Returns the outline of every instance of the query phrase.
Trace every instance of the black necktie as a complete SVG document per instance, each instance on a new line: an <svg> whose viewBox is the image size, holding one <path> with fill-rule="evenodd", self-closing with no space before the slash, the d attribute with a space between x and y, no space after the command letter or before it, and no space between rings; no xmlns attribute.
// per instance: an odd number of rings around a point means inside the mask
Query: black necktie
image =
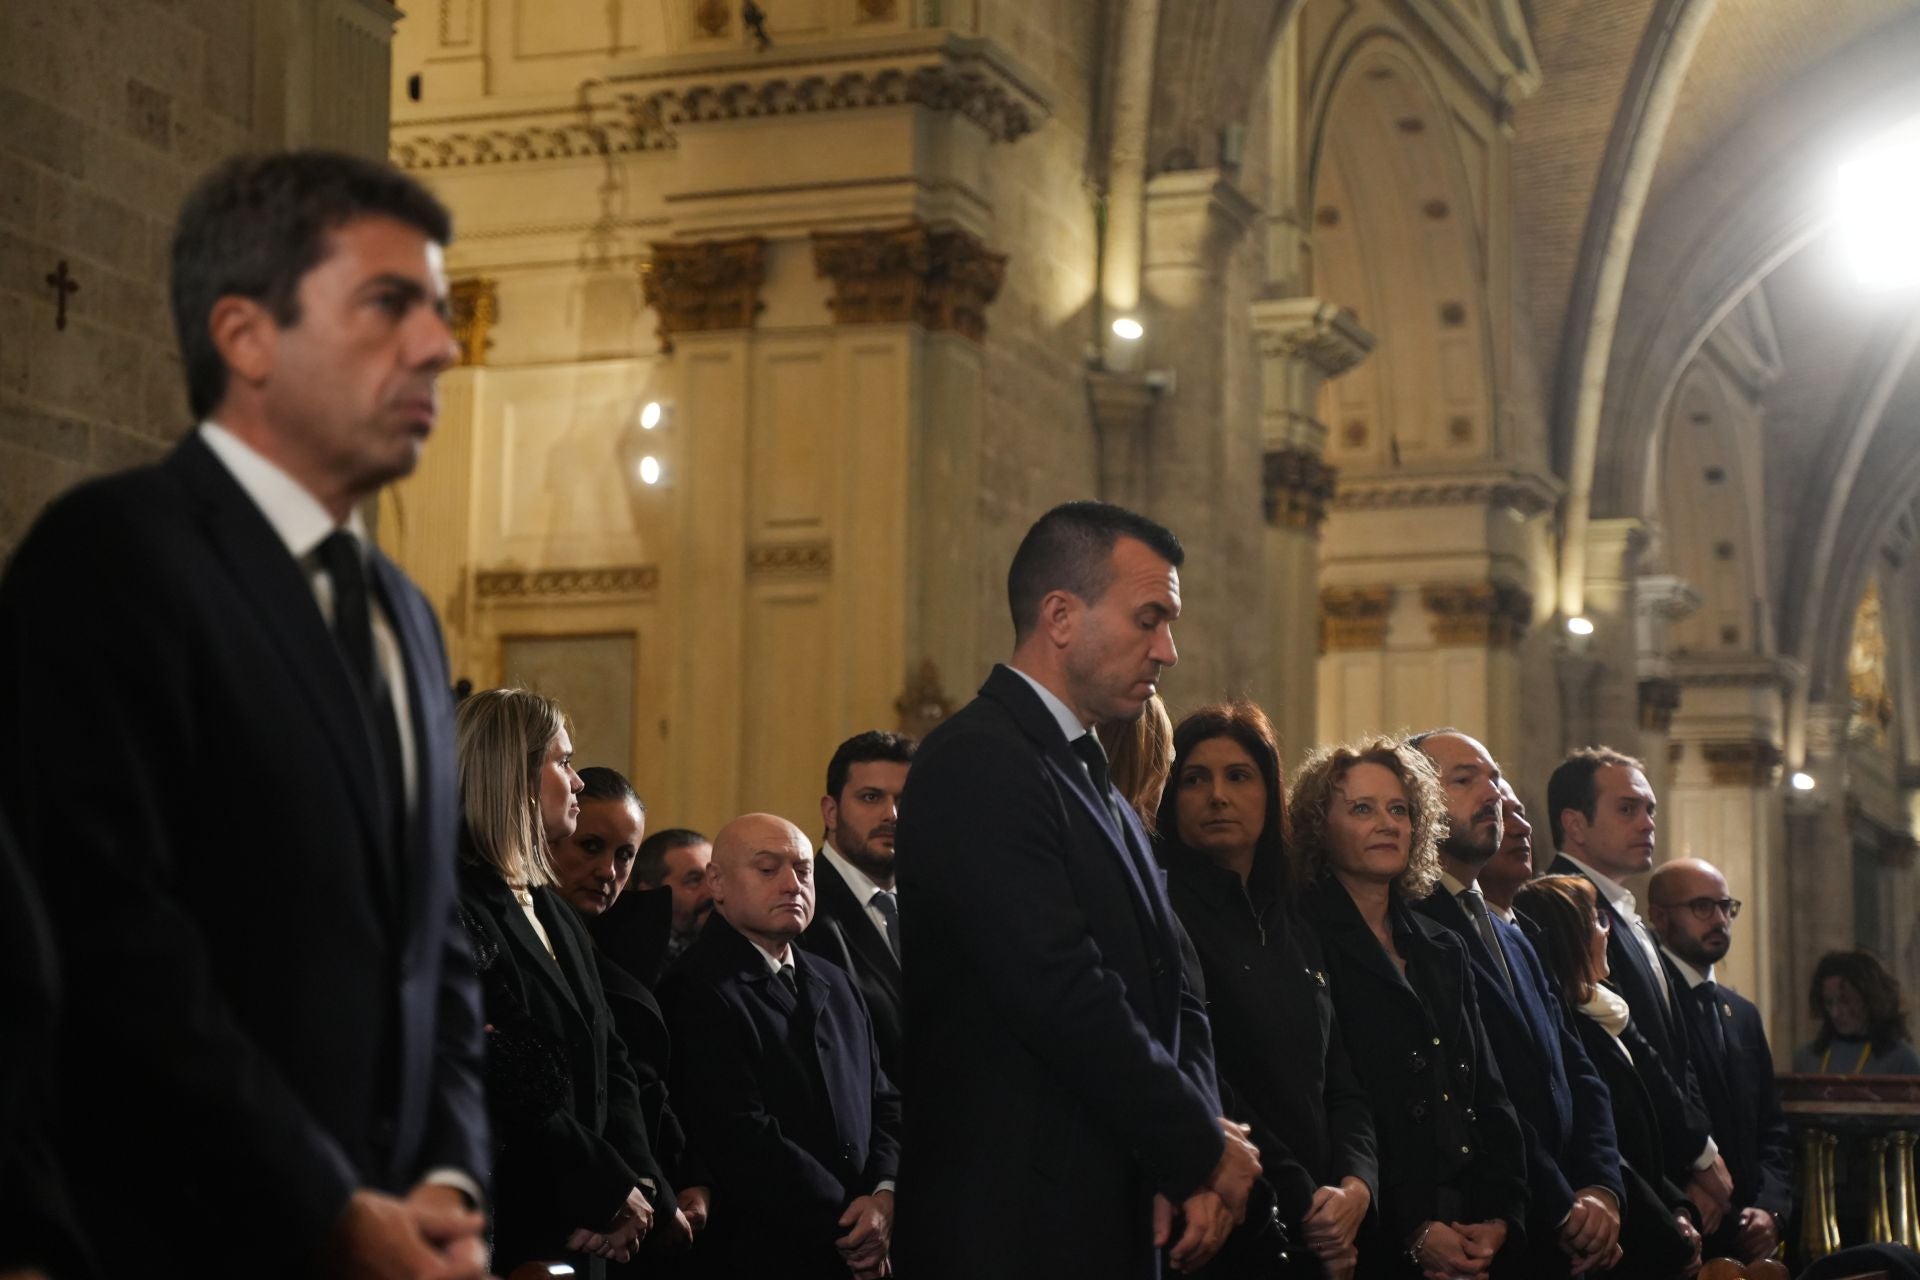
<svg viewBox="0 0 1920 1280"><path fill-rule="evenodd" d="M1489 949L1510 993L1514 990L1514 982L1508 962L1483 897L1477 889L1470 888L1460 892L1457 897L1484 944Z"/></svg>
<svg viewBox="0 0 1920 1280"><path fill-rule="evenodd" d="M1090 731L1071 741L1071 748L1086 766L1095 791L1124 832L1124 825L1114 801L1107 757L1096 735Z"/></svg>
<svg viewBox="0 0 1920 1280"><path fill-rule="evenodd" d="M798 998L798 992L797 979L794 967L791 963L782 964L778 972L778 977L791 994Z"/></svg>
<svg viewBox="0 0 1920 1280"><path fill-rule="evenodd" d="M372 729L379 753L374 765L382 783L382 795L396 852L400 846L405 819L404 777L396 721L386 681L375 659L371 615L371 599L359 544L352 534L340 528L321 542L314 553L332 583L334 634L361 698L363 712Z"/></svg>
<svg viewBox="0 0 1920 1280"><path fill-rule="evenodd" d="M886 937L897 962L900 957L900 948L898 934L899 919L897 902L894 891L876 889L869 903L884 917Z"/></svg>
<svg viewBox="0 0 1920 1280"><path fill-rule="evenodd" d="M1726 1061L1727 1047L1716 983L1708 979L1692 989L1699 1017L1704 1020L1704 1030L1715 1053L1722 1063Z"/></svg>

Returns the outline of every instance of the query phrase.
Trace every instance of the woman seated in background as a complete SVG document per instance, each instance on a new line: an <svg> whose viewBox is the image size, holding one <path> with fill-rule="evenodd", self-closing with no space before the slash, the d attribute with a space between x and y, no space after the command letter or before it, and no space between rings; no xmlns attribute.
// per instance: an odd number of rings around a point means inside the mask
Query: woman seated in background
<svg viewBox="0 0 1920 1280"><path fill-rule="evenodd" d="M1371 1205L1377 1176L1372 1116L1337 1029L1318 941L1301 921L1283 836L1284 799L1276 737L1265 713L1249 702L1204 707L1185 718L1173 734L1173 761L1156 822L1172 905L1196 949L1202 972L1195 986L1208 1008L1223 1106L1230 1118L1249 1124L1301 1275L1352 1276L1356 1263L1355 1239ZM1272 1277L1277 1240L1251 1212L1205 1275Z"/></svg>
<svg viewBox="0 0 1920 1280"><path fill-rule="evenodd" d="M585 927L555 889L551 848L571 835L577 821L580 780L571 765L571 742L562 712L552 700L522 689L497 689L474 694L459 704L456 716L457 768L463 815L459 876L461 917L473 942L488 1026L488 1099L494 1139L493 1266L503 1276L527 1261L568 1258L591 1276L604 1276L606 1260L626 1261L654 1224L654 1205L643 1187L666 1185L651 1152L636 1081L614 1027Z"/></svg>
<svg viewBox="0 0 1920 1280"><path fill-rule="evenodd" d="M1096 733L1108 757L1110 778L1117 789L1137 813L1150 836L1154 833L1158 807L1173 760L1173 725L1158 692L1150 695L1140 715L1132 720L1108 722L1097 726Z"/></svg>
<svg viewBox="0 0 1920 1280"><path fill-rule="evenodd" d="M1696 1274L1701 1265L1701 1240L1686 1193L1668 1178L1668 1129L1685 1124L1679 1116L1661 1117L1654 1098L1678 1099L1672 1087L1649 1088L1645 1075L1665 1070L1632 1021L1626 1000L1602 983L1609 975L1607 914L1600 911L1593 883L1583 876L1553 875L1530 881L1516 892L1514 907L1574 1020L1585 1052L1600 1071L1609 1091L1627 1195L1622 1207L1621 1262L1607 1274L1625 1280L1663 1280Z"/></svg>
<svg viewBox="0 0 1920 1280"><path fill-rule="evenodd" d="M1378 738L1355 745L1318 749L1296 777L1291 802L1294 846L1311 883L1302 896L1302 912L1321 942L1337 1023L1373 1113L1379 1167L1377 1208L1359 1233L1357 1275L1363 1277L1482 1276L1525 1217L1527 1198L1522 1132L1488 1048L1473 993L1466 952L1453 933L1407 906L1430 892L1439 876L1437 844L1447 814L1433 766L1421 752L1396 739Z"/></svg>
<svg viewBox="0 0 1920 1280"><path fill-rule="evenodd" d="M1813 1041L1795 1052L1792 1070L1797 1073L1882 1075L1920 1074L1920 1055L1908 1040L1907 1019L1898 983L1877 957L1865 950L1827 953L1818 963L1812 981L1808 1004L1822 1028Z"/></svg>

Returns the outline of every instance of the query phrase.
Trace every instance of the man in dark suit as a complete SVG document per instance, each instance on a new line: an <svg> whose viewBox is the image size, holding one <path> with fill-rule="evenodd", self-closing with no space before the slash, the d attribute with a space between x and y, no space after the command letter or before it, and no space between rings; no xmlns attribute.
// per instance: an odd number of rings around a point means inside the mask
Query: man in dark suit
<svg viewBox="0 0 1920 1280"><path fill-rule="evenodd" d="M357 508L414 467L435 420L435 377L455 360L441 252L451 233L446 212L420 185L381 164L309 151L234 160L214 171L185 202L173 242L172 301L197 428L161 463L85 485L51 505L20 547L0 589L0 797L41 880L66 969L71 1010L62 1049L64 1156L82 1223L108 1274L484 1274L480 1198L490 1170L480 1078L481 1030L472 962L453 913L456 800L449 681L436 620L423 595L367 541ZM74 762L108 782L73 802ZM108 601L123 624L89 622Z"/></svg>
<svg viewBox="0 0 1920 1280"><path fill-rule="evenodd" d="M1706 1244L1704 1257L1731 1255L1749 1264L1771 1255L1779 1241L1780 1227L1791 1210L1794 1158L1791 1137L1778 1099L1773 1060L1759 1012L1750 1000L1714 981L1714 967L1730 948L1730 931L1740 907L1719 870L1703 860L1680 859L1662 866L1649 881L1650 918L1660 937L1692 1039L1693 1059L1701 1076L1714 1132L1733 1178L1733 1210Z"/></svg>
<svg viewBox="0 0 1920 1280"><path fill-rule="evenodd" d="M1448 828L1440 848L1441 885L1413 908L1457 934L1466 948L1484 1027L1526 1135L1529 1219L1525 1249L1504 1251L1494 1273L1544 1277L1608 1269L1616 1261L1624 1193L1608 1091L1570 1026L1536 953L1520 930L1492 915L1477 882L1479 872L1502 846L1504 805L1499 768L1479 741L1456 730L1436 730L1411 739L1435 765L1447 805Z"/></svg>
<svg viewBox="0 0 1920 1280"><path fill-rule="evenodd" d="M1605 746L1574 751L1552 772L1547 789L1550 831L1558 853L1549 873L1585 876L1594 886L1609 925L1608 954L1611 986L1627 1001L1634 1025L1660 1062L1646 1070L1669 1096L1662 1103L1662 1113L1684 1116L1686 1123L1666 1134L1669 1176L1684 1189L1700 1214L1705 1233L1714 1231L1731 1204L1732 1180L1714 1138L1688 1052L1688 1038L1658 953L1657 941L1638 913L1635 896L1621 881L1651 870L1655 849L1657 801L1640 762Z"/></svg>
<svg viewBox="0 0 1920 1280"><path fill-rule="evenodd" d="M815 919L800 939L801 945L835 962L857 978L873 1020L882 1064L890 1079L899 1080L903 1020L894 865L898 807L915 747L911 737L884 731L868 731L843 742L829 762L821 809L825 835L815 867L817 899Z"/></svg>
<svg viewBox="0 0 1920 1280"><path fill-rule="evenodd" d="M900 1098L879 1066L871 1018L848 973L792 945L813 918L815 865L806 835L784 819L758 813L731 821L714 839L711 872L716 914L661 988L675 1046L671 1085L689 1135L712 1173L713 1203L708 1252L716 1276L777 1276L808 1280L864 1280L886 1274L900 1146Z"/></svg>
<svg viewBox="0 0 1920 1280"><path fill-rule="evenodd" d="M1128 1280L1159 1275L1159 1247L1173 1237L1172 1263L1183 1271L1204 1264L1239 1219L1259 1163L1242 1127L1221 1118L1205 1014L1185 983L1177 925L1139 820L1113 787L1092 725L1139 716L1163 669L1177 660L1170 629L1179 612L1180 543L1164 527L1108 503L1070 503L1050 511L1027 533L1010 568L1008 590L1017 643L1010 665L995 667L978 697L920 744L901 805L899 872L906 1004L907 1159L898 1251L902 1272L918 1279L1092 1275ZM1185 1218L1177 1238L1170 1227L1175 1204Z"/></svg>

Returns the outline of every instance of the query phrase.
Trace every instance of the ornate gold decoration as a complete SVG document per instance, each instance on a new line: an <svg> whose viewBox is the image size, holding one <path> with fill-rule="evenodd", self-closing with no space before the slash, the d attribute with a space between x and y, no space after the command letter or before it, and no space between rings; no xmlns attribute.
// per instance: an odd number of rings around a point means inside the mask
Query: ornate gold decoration
<svg viewBox="0 0 1920 1280"><path fill-rule="evenodd" d="M1779 747L1766 740L1752 739L1729 741L1709 741L1701 744L1700 749L1707 764L1712 785L1760 788L1771 787L1774 783L1783 758Z"/></svg>
<svg viewBox="0 0 1920 1280"><path fill-rule="evenodd" d="M1894 708L1887 681L1887 645L1882 619L1882 608L1877 582L1870 579L1856 610L1848 661L1849 686L1851 706L1848 735L1884 745L1893 720Z"/></svg>
<svg viewBox="0 0 1920 1280"><path fill-rule="evenodd" d="M954 704L944 692L937 666L930 658L923 661L915 675L908 681L905 691L895 702L900 732L916 738L923 737L953 712Z"/></svg>
<svg viewBox="0 0 1920 1280"><path fill-rule="evenodd" d="M406 126L413 131L391 139L389 153L394 166L410 172L600 157L675 149L675 137L642 114L593 124L573 118L578 114L569 108L567 115L491 128L482 120L460 120L435 124Z"/></svg>
<svg viewBox="0 0 1920 1280"><path fill-rule="evenodd" d="M1639 680L1638 690L1639 723L1643 730L1664 733L1669 731L1674 713L1680 705L1682 693L1681 686L1675 681L1661 677Z"/></svg>
<svg viewBox="0 0 1920 1280"><path fill-rule="evenodd" d="M700 0L695 9L695 19L702 32L711 37L723 36L729 28L732 6L729 0Z"/></svg>
<svg viewBox="0 0 1920 1280"><path fill-rule="evenodd" d="M584 568L529 570L512 569L484 570L475 573L475 594L479 600L514 601L539 601L583 597L641 597L652 593L658 588L659 570L654 564Z"/></svg>
<svg viewBox="0 0 1920 1280"><path fill-rule="evenodd" d="M1320 595L1321 627L1321 652L1376 650L1384 647L1395 590L1389 587L1361 587L1357 588L1325 588Z"/></svg>
<svg viewBox="0 0 1920 1280"><path fill-rule="evenodd" d="M1532 618L1532 596L1525 590L1504 582L1429 585L1421 588L1422 603L1432 615L1432 636L1439 646L1474 646L1509 647L1517 643Z"/></svg>
<svg viewBox="0 0 1920 1280"><path fill-rule="evenodd" d="M490 329L498 317L496 282L488 277L451 281L449 298L455 337L461 351L460 366L485 366L487 353L491 346Z"/></svg>
<svg viewBox="0 0 1920 1280"><path fill-rule="evenodd" d="M1383 509L1480 504L1510 508L1524 516L1537 515L1553 508L1562 489L1557 481L1528 472L1510 472L1437 473L1424 475L1351 476L1342 483L1332 504L1338 509Z"/></svg>
<svg viewBox="0 0 1920 1280"><path fill-rule="evenodd" d="M640 271L645 299L659 319L657 333L665 351L672 351L672 336L676 333L750 329L762 307L758 295L765 278L765 240L759 236L699 242L653 242L651 259Z"/></svg>
<svg viewBox="0 0 1920 1280"><path fill-rule="evenodd" d="M764 543L750 546L746 555L749 573L811 575L829 573L832 563L832 546L828 541L798 543Z"/></svg>
<svg viewBox="0 0 1920 1280"><path fill-rule="evenodd" d="M1335 492L1337 471L1314 453L1296 448L1268 448L1263 455L1263 507L1266 520L1270 527L1304 530L1317 536L1326 515L1327 504Z"/></svg>
<svg viewBox="0 0 1920 1280"><path fill-rule="evenodd" d="M985 309L1000 292L1008 256L990 252L978 238L959 228L932 229L918 221L898 228L812 234L817 275L833 281L832 307L836 324L920 323L930 331L951 330L977 342L985 336Z"/></svg>
<svg viewBox="0 0 1920 1280"><path fill-rule="evenodd" d="M853 109L911 105L963 115L983 129L992 142L1014 141L1035 129L1038 102L1011 93L999 77L985 75L961 61L914 68L855 69L831 76L812 74L747 81L718 82L663 89L632 97L633 104L668 126Z"/></svg>

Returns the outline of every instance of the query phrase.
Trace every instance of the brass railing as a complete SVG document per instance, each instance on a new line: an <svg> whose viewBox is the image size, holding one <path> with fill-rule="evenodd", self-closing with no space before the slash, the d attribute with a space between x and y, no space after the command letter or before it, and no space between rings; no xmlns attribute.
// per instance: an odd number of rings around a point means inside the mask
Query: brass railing
<svg viewBox="0 0 1920 1280"><path fill-rule="evenodd" d="M1783 1109L1796 1133L1798 1156L1795 1191L1798 1228L1794 1236L1801 1266L1856 1243L1894 1243L1920 1249L1920 1195L1915 1182L1915 1134L1920 1131L1920 1078L1805 1075L1786 1075L1778 1078ZM1861 1225L1854 1232L1843 1232L1843 1221L1858 1218ZM1849 1185L1848 1204L1841 1204L1841 1184ZM1843 1234L1862 1234L1864 1239L1843 1239Z"/></svg>

